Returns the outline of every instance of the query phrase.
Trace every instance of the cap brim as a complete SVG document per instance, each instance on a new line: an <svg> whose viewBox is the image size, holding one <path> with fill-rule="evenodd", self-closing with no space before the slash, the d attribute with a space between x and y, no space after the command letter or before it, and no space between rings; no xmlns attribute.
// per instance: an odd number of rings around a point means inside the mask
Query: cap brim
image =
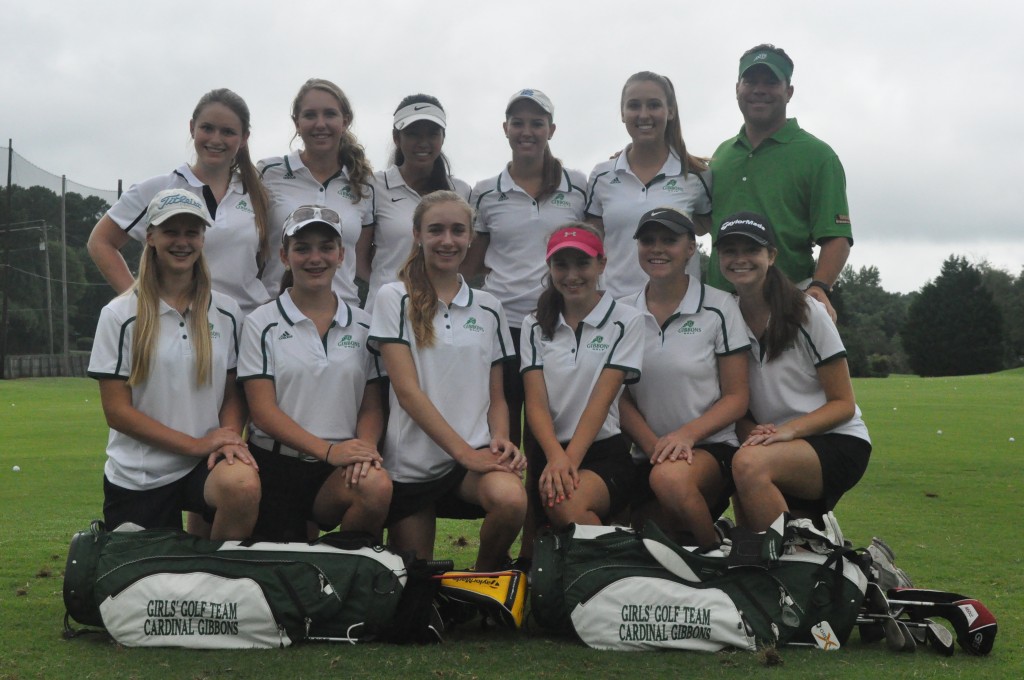
<svg viewBox="0 0 1024 680"><path fill-rule="evenodd" d="M312 218L287 226L282 233L282 238L292 236L309 226L317 224L322 224L335 233L340 237L341 233L338 226L319 218Z"/></svg>
<svg viewBox="0 0 1024 680"><path fill-rule="evenodd" d="M740 75L741 79L750 69L760 66L764 66L771 70L775 77L781 81L788 81L788 76L777 66L767 61L759 61L752 64L742 71Z"/></svg>
<svg viewBox="0 0 1024 680"><path fill-rule="evenodd" d="M637 228L632 239L637 239L644 228L652 225L665 227L677 235L682 235L686 233L696 234L695 229L689 226L675 222L653 218L642 222Z"/></svg>
<svg viewBox="0 0 1024 680"><path fill-rule="evenodd" d="M394 124L394 129L399 131L418 121L425 120L435 123L442 129L446 129L446 121L430 113L415 113Z"/></svg>
<svg viewBox="0 0 1024 680"><path fill-rule="evenodd" d="M574 249L582 252L591 257L597 257L601 254L597 250L585 244L577 242L564 242L556 245L548 251L545 260L550 259L551 256L560 251L566 249Z"/></svg>
<svg viewBox="0 0 1024 680"><path fill-rule="evenodd" d="M155 226L159 226L171 217L184 214L189 216L202 223L207 228L213 225L203 216L191 210L182 208L182 209L164 211L154 219L150 221L150 225Z"/></svg>
<svg viewBox="0 0 1024 680"><path fill-rule="evenodd" d="M771 246L770 242L766 239L747 232L734 232L721 235L714 242L713 244L716 248L720 242L725 239L735 237L741 237L749 239L762 246Z"/></svg>

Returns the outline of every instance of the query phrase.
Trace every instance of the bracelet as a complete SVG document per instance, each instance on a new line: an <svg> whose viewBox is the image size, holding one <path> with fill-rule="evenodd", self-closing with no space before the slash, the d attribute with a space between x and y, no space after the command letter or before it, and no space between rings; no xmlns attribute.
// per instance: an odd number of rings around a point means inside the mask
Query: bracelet
<svg viewBox="0 0 1024 680"><path fill-rule="evenodd" d="M327 451L325 455L324 462L329 464L329 458L331 451L331 450L334 445L334 443L330 443L328 447Z"/></svg>
<svg viewBox="0 0 1024 680"><path fill-rule="evenodd" d="M808 284L807 288L817 287L824 291L826 297L830 297L832 293L832 287L822 281L814 279Z"/></svg>

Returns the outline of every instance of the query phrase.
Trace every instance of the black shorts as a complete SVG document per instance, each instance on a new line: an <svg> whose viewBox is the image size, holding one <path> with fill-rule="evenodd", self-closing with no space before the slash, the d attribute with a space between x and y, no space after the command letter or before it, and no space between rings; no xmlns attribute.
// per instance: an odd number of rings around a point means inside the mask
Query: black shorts
<svg viewBox="0 0 1024 680"><path fill-rule="evenodd" d="M521 336L520 329L510 329L514 351L514 358L503 362L502 368L503 374L503 390L509 413L510 438L518 447L522 447L523 435L522 430L527 427L523 412L523 408L525 401L525 390L522 375L520 371L521 364L520 345Z"/></svg>
<svg viewBox="0 0 1024 680"><path fill-rule="evenodd" d="M464 500L458 496L458 490L468 471L460 465L455 464L452 469L440 478L423 482L393 482L391 504L385 526L389 526L395 522L417 513L432 506L436 517L455 519L478 519L484 517L485 513L482 507Z"/></svg>
<svg viewBox="0 0 1024 680"><path fill-rule="evenodd" d="M732 473L732 460L738 448L724 443L707 443L699 444L693 448L707 451L716 461L725 486L717 498L709 502L709 509L714 520L721 517L728 508L730 503L730 498L735 491ZM639 506L656 499L650 485L649 477L653 466L647 460L639 461L633 460L636 467L636 476L632 501L635 506Z"/></svg>
<svg viewBox="0 0 1024 680"><path fill-rule="evenodd" d="M131 522L147 529L165 528L182 530L181 513L186 510L201 514L206 522L212 522L216 510L205 502L205 485L210 472L204 459L197 459L197 464L187 475L178 480L157 488L145 490L132 490L115 485L104 476L103 485L104 496L103 509L105 526L111 530L126 522Z"/></svg>
<svg viewBox="0 0 1024 680"><path fill-rule="evenodd" d="M313 506L317 495L326 480L337 468L321 461L306 461L273 452L249 442L249 451L258 464L261 487L261 497L259 515L252 535L260 539L274 541L297 541L304 542L308 540L306 522L313 519ZM320 527L329 530L334 527Z"/></svg>
<svg viewBox="0 0 1024 680"><path fill-rule="evenodd" d="M607 514L600 518L604 523L621 512L630 502L634 486L635 468L630 455L630 443L621 433L602 440L595 441L587 451L579 468L580 471L588 470L596 474L605 485L609 495L610 505ZM546 464L546 459L541 448L534 439L528 438L526 450L528 465L528 493L534 500L538 507L544 507L539 494L540 477ZM563 442L563 449L569 442Z"/></svg>
<svg viewBox="0 0 1024 680"><path fill-rule="evenodd" d="M784 495L790 509L804 511L815 517L834 509L843 494L857 484L866 471L872 447L868 441L855 436L840 434L820 434L803 438L816 451L822 471L823 496L819 499L805 499Z"/></svg>

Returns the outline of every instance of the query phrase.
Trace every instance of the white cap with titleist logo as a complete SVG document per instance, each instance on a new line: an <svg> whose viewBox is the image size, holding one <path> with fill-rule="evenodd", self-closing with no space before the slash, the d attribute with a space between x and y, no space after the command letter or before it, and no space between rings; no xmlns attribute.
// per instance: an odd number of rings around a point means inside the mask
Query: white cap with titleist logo
<svg viewBox="0 0 1024 680"><path fill-rule="evenodd" d="M157 226L173 216L181 214L188 214L200 219L206 227L212 226L212 219L204 203L193 193L180 189L167 189L156 194L149 204L147 211L147 221L149 226Z"/></svg>
<svg viewBox="0 0 1024 680"><path fill-rule="evenodd" d="M510 98L506 107L506 116L514 103L523 100L529 100L535 102L545 112L553 118L554 108L550 98L544 93L537 89L527 88L516 92Z"/></svg>

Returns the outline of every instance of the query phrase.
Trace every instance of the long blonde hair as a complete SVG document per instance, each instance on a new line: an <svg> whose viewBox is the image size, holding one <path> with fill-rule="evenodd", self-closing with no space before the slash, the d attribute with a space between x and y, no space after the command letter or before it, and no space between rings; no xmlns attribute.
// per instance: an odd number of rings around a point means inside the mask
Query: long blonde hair
<svg viewBox="0 0 1024 680"><path fill-rule="evenodd" d="M437 292L427 274L423 250L418 240L423 224L424 215L430 208L443 203L455 203L465 210L471 239L473 235L473 210L463 198L453 191L436 191L423 197L413 213L413 225L414 237L411 251L398 273L398 278L405 286L409 297L408 316L418 347L432 347L435 340L433 321L438 305L438 297Z"/></svg>
<svg viewBox="0 0 1024 680"><path fill-rule="evenodd" d="M134 284L123 295L137 295L137 309L131 349L131 365L127 385L132 387L142 384L147 380L159 337L160 309L159 280L159 265L156 259L155 247L147 244L140 259L139 272ZM212 377L212 347L208 316L212 295L211 277L202 251L193 267L192 287L189 298L189 328L196 368L196 386L210 384Z"/></svg>
<svg viewBox="0 0 1024 680"><path fill-rule="evenodd" d="M352 202L357 203L364 197L372 175L372 168L363 147L349 127L342 136L338 152L338 162L341 167L347 169L349 182L352 187ZM292 110L292 121L297 125L302 99L311 90L320 90L327 93L337 100L341 111L350 126L354 120L354 114L349 100L339 86L325 79L311 78L302 85L293 101Z"/></svg>

